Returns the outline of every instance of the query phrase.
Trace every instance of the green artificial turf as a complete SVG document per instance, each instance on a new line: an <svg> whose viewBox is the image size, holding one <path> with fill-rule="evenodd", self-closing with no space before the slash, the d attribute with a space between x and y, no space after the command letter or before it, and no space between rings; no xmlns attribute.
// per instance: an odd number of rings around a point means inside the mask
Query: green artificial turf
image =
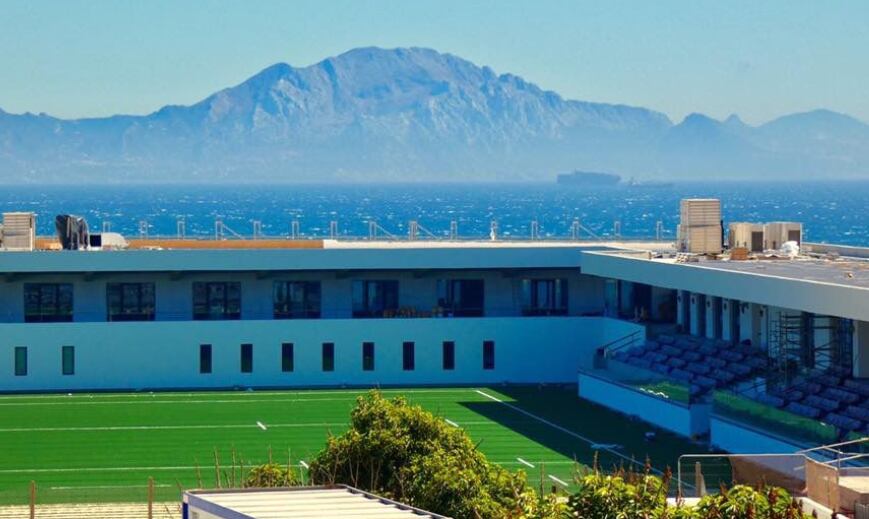
<svg viewBox="0 0 869 519"><path fill-rule="evenodd" d="M30 480L37 483L37 502L88 502L145 501L148 477L154 477L157 500L178 501L180 489L215 486L215 449L225 475L232 473L232 452L246 467L267 461L270 448L274 460L284 464L288 458L303 473L300 461L309 460L323 447L328 434L344 432L356 397L365 390L280 391L34 395L0 396L0 504L27 503ZM402 395L467 431L490 460L511 469L524 469L535 484L543 477L546 487L559 484L550 475L571 485L575 460L589 466L598 450L602 466L626 464L649 457L657 468L675 465L678 455L701 449L678 437L658 430L652 442L644 434L654 428L582 400L576 397L576 387L501 386L494 388L431 388L383 390L386 396Z"/></svg>

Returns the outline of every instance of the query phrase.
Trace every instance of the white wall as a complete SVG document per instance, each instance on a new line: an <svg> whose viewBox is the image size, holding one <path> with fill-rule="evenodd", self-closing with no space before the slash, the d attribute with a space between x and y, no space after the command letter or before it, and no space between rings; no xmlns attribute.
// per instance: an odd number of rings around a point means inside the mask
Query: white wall
<svg viewBox="0 0 869 519"><path fill-rule="evenodd" d="M0 391L165 388L211 388L241 386L317 386L395 384L454 384L575 382L579 367L590 367L596 347L644 328L635 324L598 317L524 317L516 318L396 319L352 319L267 321L226 321L0 324ZM281 373L281 345L284 341L295 343L295 370L291 373ZM28 347L28 375L13 376L14 346ZM213 373L199 374L199 344L213 344ZM75 346L75 375L61 376L61 346ZM416 342L416 370L402 371L402 341ZM321 343L335 342L335 372L322 372ZM363 341L375 341L375 372L361 371ZM239 373L241 343L253 343L253 374ZM495 370L482 370L482 341L493 340L496 344ZM455 341L455 371L442 370L442 341Z"/></svg>

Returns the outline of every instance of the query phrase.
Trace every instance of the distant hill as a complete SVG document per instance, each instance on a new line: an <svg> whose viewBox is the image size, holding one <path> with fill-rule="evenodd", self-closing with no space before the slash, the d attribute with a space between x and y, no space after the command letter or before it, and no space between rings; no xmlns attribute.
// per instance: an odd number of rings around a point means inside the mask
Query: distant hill
<svg viewBox="0 0 869 519"><path fill-rule="evenodd" d="M0 113L0 182L271 182L368 181L554 180L556 173L575 169L608 171L640 178L833 178L854 177L869 178L869 126L846 115L822 110L786 116L755 128L734 117L721 122L696 113L675 125L665 115L645 108L567 100L509 73L500 75L455 56L421 48L359 48L304 68L275 64L238 85L216 93L191 106L167 106L149 115L67 120L44 115Z"/></svg>

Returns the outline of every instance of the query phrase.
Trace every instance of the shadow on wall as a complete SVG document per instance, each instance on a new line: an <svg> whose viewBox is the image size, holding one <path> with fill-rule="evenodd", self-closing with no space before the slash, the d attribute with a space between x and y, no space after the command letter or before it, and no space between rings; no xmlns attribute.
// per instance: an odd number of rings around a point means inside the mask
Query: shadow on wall
<svg viewBox="0 0 869 519"><path fill-rule="evenodd" d="M584 465L591 466L597 451L600 467L607 469L631 464L632 460L641 466L648 457L656 469L675 468L680 455L691 453L707 453L708 448L687 438L659 429L638 419L632 418L579 398L576 385L558 386L501 386L485 388L482 391L503 401L499 402L492 400L459 403L468 409L568 458L572 458ZM529 453L503 452L504 459L519 457L534 462ZM482 444L506 441L502 438L482 438ZM521 409L535 416L528 415L509 406ZM654 433L654 439L647 438L647 433ZM491 444L486 446L490 452L495 450Z"/></svg>

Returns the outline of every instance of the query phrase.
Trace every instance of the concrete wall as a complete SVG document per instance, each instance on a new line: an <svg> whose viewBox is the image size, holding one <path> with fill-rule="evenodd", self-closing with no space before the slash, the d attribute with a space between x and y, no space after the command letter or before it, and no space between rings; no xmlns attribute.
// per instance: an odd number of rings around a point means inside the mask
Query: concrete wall
<svg viewBox="0 0 869 519"><path fill-rule="evenodd" d="M598 317L544 317L534 318L398 319L368 319L228 321L0 324L0 391L165 388L214 388L238 386L297 386L457 384L575 382L578 368L590 367L595 349L602 344L642 329L639 325ZM285 342L295 343L295 370L290 373L281 373L281 344ZM17 345L28 348L28 375L14 377L14 349ZM61 375L61 348L65 345L75 346L75 375ZM212 344L213 373L199 374L199 344ZM375 342L375 371L362 371L362 344L365 340ZM415 341L415 371L402 371L402 342ZM442 370L442 341L455 341L455 371ZM240 344L253 343L253 373L240 373ZM482 345L485 340L495 341L495 370L482 370ZM322 371L322 342L335 342L335 371Z"/></svg>
<svg viewBox="0 0 869 519"><path fill-rule="evenodd" d="M736 454L792 454L806 447L794 443L790 443L784 439L774 437L757 430L736 423L721 417L712 416L710 420L710 443L728 452Z"/></svg>
<svg viewBox="0 0 869 519"><path fill-rule="evenodd" d="M705 433L708 429L708 409L704 409L700 417L692 417L692 408L685 404L653 396L618 383L600 378L590 373L580 373L578 377L578 392L580 397L625 414L637 416L642 419L657 426L685 436Z"/></svg>

